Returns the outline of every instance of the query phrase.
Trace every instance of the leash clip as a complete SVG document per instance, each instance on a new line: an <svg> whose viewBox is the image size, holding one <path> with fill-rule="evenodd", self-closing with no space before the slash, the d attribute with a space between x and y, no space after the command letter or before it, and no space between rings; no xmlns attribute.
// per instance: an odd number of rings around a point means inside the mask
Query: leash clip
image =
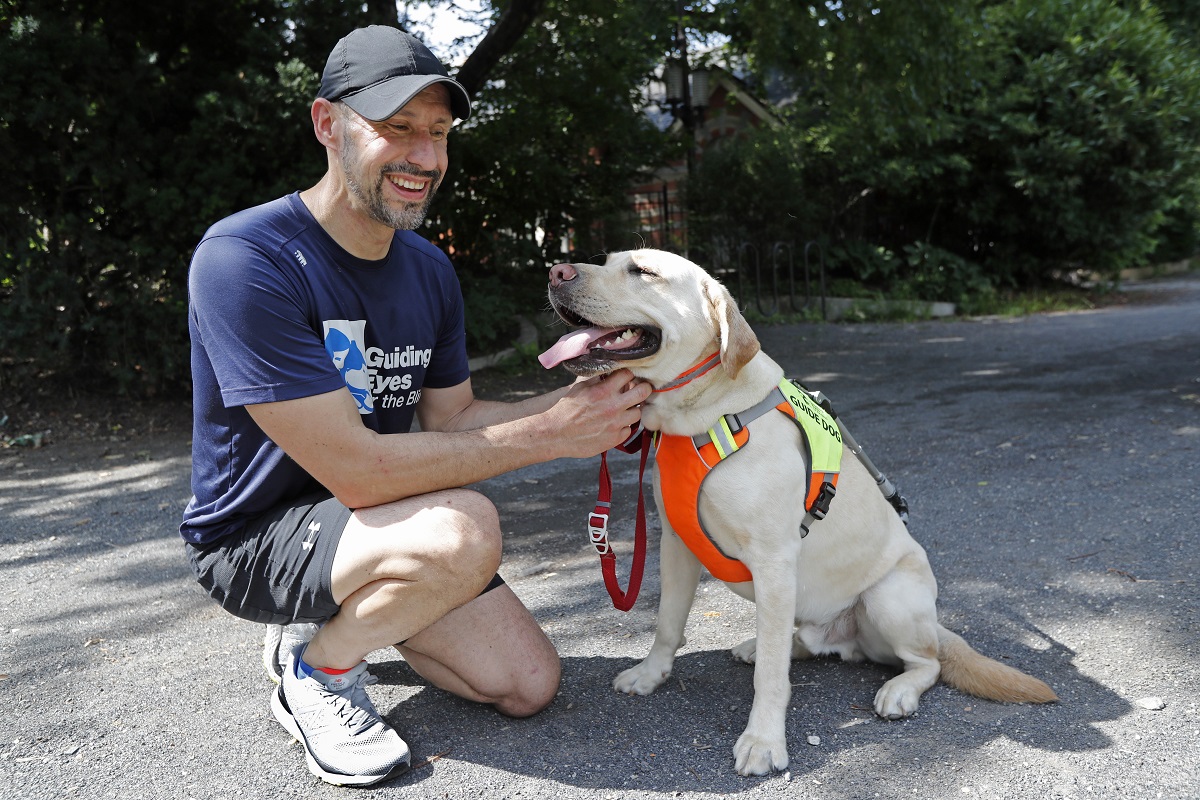
<svg viewBox="0 0 1200 800"><path fill-rule="evenodd" d="M611 553L611 546L608 539L607 529L609 514L593 512L589 515L588 530L591 543L601 557Z"/></svg>

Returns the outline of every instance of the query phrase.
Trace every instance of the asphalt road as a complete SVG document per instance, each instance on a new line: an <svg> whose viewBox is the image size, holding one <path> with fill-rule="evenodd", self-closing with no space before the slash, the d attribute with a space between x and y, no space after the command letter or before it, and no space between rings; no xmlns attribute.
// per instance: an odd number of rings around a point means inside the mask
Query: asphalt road
<svg viewBox="0 0 1200 800"><path fill-rule="evenodd" d="M368 790L336 789L308 775L300 750L270 716L268 683L258 661L261 629L226 615L191 582L175 529L188 489L188 430L99 442L0 451L0 796L7 798L555 798L559 800L727 795L798 798L1200 798L1200 671L1196 667L1200 503L1200 275L1129 287L1136 302L1086 313L908 324L798 325L760 328L763 345L793 375L830 396L855 436L910 500L914 535L926 546L940 585L942 619L981 651L1045 679L1062 697L1059 704L1030 708L980 701L938 684L925 695L917 715L900 722L879 721L869 708L886 669L825 659L793 664L789 772L762 778L737 777L730 752L752 703L751 669L732 660L727 651L753 631L753 608L710 579L703 581L674 677L652 697L631 698L613 692L610 680L650 647L657 592L657 562L652 556L641 600L629 615L610 607L583 525L595 496L597 460L550 462L480 485L500 507L509 543L503 574L544 625L563 656L564 676L558 701L534 719L510 720L422 685L396 656L373 653L376 704L412 745L417 766L407 776ZM614 537L625 560L632 535L635 460L617 458Z"/></svg>

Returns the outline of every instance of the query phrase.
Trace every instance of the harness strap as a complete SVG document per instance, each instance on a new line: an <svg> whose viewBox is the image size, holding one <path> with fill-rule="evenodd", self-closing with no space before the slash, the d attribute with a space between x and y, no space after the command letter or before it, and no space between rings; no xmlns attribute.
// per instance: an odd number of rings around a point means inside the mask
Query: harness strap
<svg viewBox="0 0 1200 800"><path fill-rule="evenodd" d="M685 545L715 578L730 583L739 583L752 580L752 574L743 562L727 553L706 533L699 514L699 498L702 485L715 467L746 444L752 432L746 427L730 435L727 428L719 424L712 429L713 438L698 446L690 437L663 435L657 436L655 456L662 482L660 486L666 520Z"/></svg>
<svg viewBox="0 0 1200 800"><path fill-rule="evenodd" d="M713 435L719 426L726 430L731 431L731 436L747 426L756 419L774 409L782 402L786 402L782 392L776 386L764 399L747 410L734 414L724 415L713 429L691 437L698 448L711 441L717 443ZM738 448L734 447L730 452Z"/></svg>
<svg viewBox="0 0 1200 800"><path fill-rule="evenodd" d="M836 454L825 448L813 453L813 439L806 432L803 438L807 452L807 476L806 513L800 525L801 538L807 536L813 523L825 517L835 494L840 458L840 450L845 428L837 421L837 434L833 432L817 410L823 411L836 423L837 416L827 398L821 393L810 393L796 382L785 379L762 400L750 408L735 414L724 415L712 429L692 437L697 450L712 441L723 460L739 448L732 437L752 422L773 410L779 410L794 418L803 430L800 414L806 413L824 427L836 441ZM816 408L804 409L809 403ZM785 394L784 387L790 388Z"/></svg>

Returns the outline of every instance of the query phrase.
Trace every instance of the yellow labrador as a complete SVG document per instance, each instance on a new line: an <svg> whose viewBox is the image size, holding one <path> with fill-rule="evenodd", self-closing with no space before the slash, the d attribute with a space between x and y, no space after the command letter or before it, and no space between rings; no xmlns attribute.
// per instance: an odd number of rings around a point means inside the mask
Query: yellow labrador
<svg viewBox="0 0 1200 800"><path fill-rule="evenodd" d="M754 665L754 699L747 726L734 747L735 769L746 776L786 768L785 714L790 697L789 660L834 653L848 660L866 659L903 668L874 696L876 714L893 720L916 712L921 694L938 680L979 697L1010 702L1051 702L1058 699L1047 684L983 656L937 622L937 586L924 551L877 488L875 481L855 456L845 452L831 510L803 539L798 528L805 519L805 453L796 424L782 413L767 413L748 425L752 436L742 449L712 470L702 484L697 507L703 527L718 550L744 563L753 580L726 582L735 593L756 603L756 637L733 648L733 656ZM649 430L690 437L710 430L724 414L737 414L760 403L784 377L782 368L765 354L725 288L695 264L664 251L642 250L610 254L604 265L560 264L550 270L549 298L559 317L577 329L542 356L544 366L563 365L577 375L596 375L624 366L659 389L643 406L642 424ZM663 527L660 549L661 592L655 640L645 660L615 677L615 690L640 695L652 693L670 675L701 572L701 562L676 534L663 507L662 477L656 464L653 484ZM719 351L719 366L705 371L696 367Z"/></svg>

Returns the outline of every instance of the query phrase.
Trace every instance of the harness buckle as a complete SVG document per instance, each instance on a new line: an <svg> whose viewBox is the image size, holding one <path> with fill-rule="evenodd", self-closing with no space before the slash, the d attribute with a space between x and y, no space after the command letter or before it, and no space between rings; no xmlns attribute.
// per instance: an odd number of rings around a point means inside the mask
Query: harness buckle
<svg viewBox="0 0 1200 800"><path fill-rule="evenodd" d="M594 512L589 515L588 524L589 540L600 556L608 555L612 550L607 536L608 514Z"/></svg>
<svg viewBox="0 0 1200 800"><path fill-rule="evenodd" d="M836 494L836 486L831 483L827 482L822 484L821 490L814 502L809 512L815 520L820 520L824 518L829 510L831 502Z"/></svg>

